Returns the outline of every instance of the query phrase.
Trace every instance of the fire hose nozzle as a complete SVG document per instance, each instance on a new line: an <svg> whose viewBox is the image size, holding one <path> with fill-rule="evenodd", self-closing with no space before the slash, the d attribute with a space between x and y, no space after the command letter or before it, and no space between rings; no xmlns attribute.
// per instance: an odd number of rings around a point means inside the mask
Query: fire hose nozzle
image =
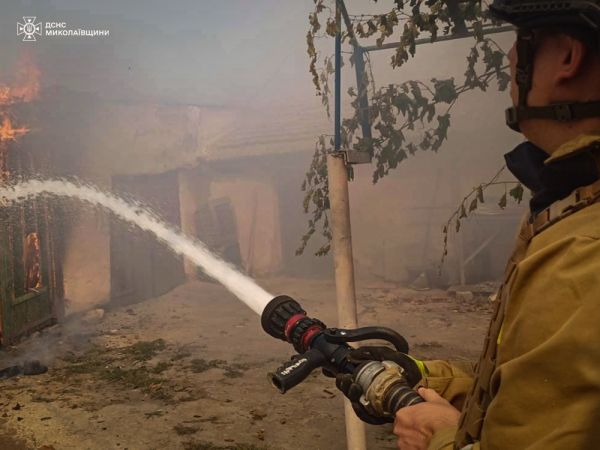
<svg viewBox="0 0 600 450"><path fill-rule="evenodd" d="M264 309L261 315L261 324L265 332L279 340L287 340L285 332L288 321L295 316L306 316L306 313L297 301L290 297L285 295L279 295L271 300Z"/></svg>
<svg viewBox="0 0 600 450"><path fill-rule="evenodd" d="M292 344L298 353L289 361L268 375L271 382L282 394L306 379L315 368L322 368L334 375L340 373L355 374L355 381L362 386L363 394L361 402L370 413L379 417L392 417L399 408L424 401L408 384L402 368L392 361L371 361L359 366L349 361L349 355L352 349L347 342L357 342L370 339L380 339L391 343L399 352L408 353L408 345L405 339L395 331L384 327L366 327L350 330L328 328L319 320L308 317L305 310L293 298L283 295L274 298L264 309L261 318L262 327L269 335Z"/></svg>

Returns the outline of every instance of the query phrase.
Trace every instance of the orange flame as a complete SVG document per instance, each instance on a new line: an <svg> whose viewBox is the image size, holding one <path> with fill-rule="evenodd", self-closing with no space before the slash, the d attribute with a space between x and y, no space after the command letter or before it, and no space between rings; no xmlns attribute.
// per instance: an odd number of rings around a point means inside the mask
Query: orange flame
<svg viewBox="0 0 600 450"><path fill-rule="evenodd" d="M40 72L29 54L25 54L21 58L18 63L17 73L15 78L15 82L13 86L9 86L4 84L0 84L0 106L6 106L22 102L29 102L33 100L39 95L40 85Z"/></svg>
<svg viewBox="0 0 600 450"><path fill-rule="evenodd" d="M0 143L4 141L15 141L29 131L29 128L25 127L14 128L6 110L13 104L32 101L39 95L40 85L40 72L34 62L32 55L29 53L24 53L20 58L17 64L17 71L14 79L15 81L12 86L5 84L0 84L0 109L5 109L5 111L0 111L0 118L2 121L0 124Z"/></svg>
<svg viewBox="0 0 600 450"><path fill-rule="evenodd" d="M41 287L41 272L40 268L41 260L41 253L39 237L37 231L29 234L25 237L24 244L24 251L23 255L25 270L25 290L37 289Z"/></svg>
<svg viewBox="0 0 600 450"><path fill-rule="evenodd" d="M16 141L17 138L27 133L30 130L26 127L14 128L11 121L9 117L5 116L4 115L2 123L0 126L0 142L5 141Z"/></svg>

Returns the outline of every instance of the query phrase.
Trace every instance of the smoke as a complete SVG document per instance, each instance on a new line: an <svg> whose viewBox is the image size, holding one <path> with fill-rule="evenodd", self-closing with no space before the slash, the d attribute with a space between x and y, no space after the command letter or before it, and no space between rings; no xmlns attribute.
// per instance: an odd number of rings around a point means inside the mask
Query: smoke
<svg viewBox="0 0 600 450"><path fill-rule="evenodd" d="M310 217L303 216L301 184L318 134L332 134L333 126L314 91L306 55L307 16L314 8L312 2L231 0L227 2L175 0L166 4L158 0L129 0L125 2L104 2L96 0L51 0L47 2L15 1L2 6L0 21L1 76L10 80L18 69L18 55L28 48L40 70L40 99L31 105L31 119L24 122L33 130L18 143L49 159L47 165L35 169L46 177L79 177L102 187L111 185L111 175L160 173L184 167L201 170L211 199L223 183L234 177L242 194L252 182L268 182L277 196L259 198L260 206L280 212L271 228L280 227L286 276L330 276L331 260L313 257L310 248L301 259L293 256ZM442 238L440 229L466 192L494 174L502 163L502 155L521 139L503 127L502 111L510 99L490 86L489 92L466 94L453 108L449 140L438 154L418 153L376 186L371 186L372 165L356 166L356 181L351 184L354 249L358 275L403 281L407 263L414 260L440 260ZM426 81L453 76L461 84L472 39L420 46L415 59L392 71L389 50L369 53L376 88L415 79ZM85 275L104 286L109 286L108 261L101 267L86 260L88 251L73 231L86 224L74 215L65 239L70 253L65 260L65 282L82 287L72 299L80 307L95 302L85 276L71 268L85 266ZM105 39L42 39L29 45L16 38L16 22L23 16L35 16L41 21L65 21L72 27L110 28L110 36ZM379 3L350 0L346 3L350 14L387 12L394 3L390 0ZM343 92L356 85L355 70L344 52ZM108 254L108 231L95 229L99 245ZM332 55L332 39L318 40L323 56ZM505 50L511 46L511 35L497 35L495 39ZM351 97L343 96L344 117L349 117ZM251 235L249 226L238 234ZM318 249L318 233L313 238ZM281 154L294 155L286 160Z"/></svg>
<svg viewBox="0 0 600 450"><path fill-rule="evenodd" d="M10 365L22 365L27 362L36 360L45 365L50 365L58 358L69 352L76 353L82 352L88 349L93 338L97 333L92 325L98 318L98 314L90 314L73 314L66 318L61 324L50 327L35 333L15 347L9 347L0 353L0 369ZM103 310L92 310L91 313Z"/></svg>

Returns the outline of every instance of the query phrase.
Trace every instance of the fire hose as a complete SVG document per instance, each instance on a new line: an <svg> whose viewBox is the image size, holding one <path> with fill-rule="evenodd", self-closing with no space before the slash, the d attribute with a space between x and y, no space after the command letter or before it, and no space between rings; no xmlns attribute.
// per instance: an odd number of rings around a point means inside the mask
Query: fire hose
<svg viewBox="0 0 600 450"><path fill-rule="evenodd" d="M408 345L405 339L394 330L383 327L365 327L354 329L345 329L329 328L318 319L310 318L298 302L288 296L282 295L276 297L268 303L261 315L261 324L266 333L278 339L292 344L298 354L268 375L272 383L283 394L306 379L314 369L321 368L333 375L340 373L353 374L355 382L361 386L363 394L360 399L361 404L370 415L383 418L393 417L400 408L416 404L425 401L409 385L404 375L404 369L393 361L371 361L358 365L349 362L348 357L352 349L347 343L374 339L383 340L393 345L398 352L408 353Z"/></svg>

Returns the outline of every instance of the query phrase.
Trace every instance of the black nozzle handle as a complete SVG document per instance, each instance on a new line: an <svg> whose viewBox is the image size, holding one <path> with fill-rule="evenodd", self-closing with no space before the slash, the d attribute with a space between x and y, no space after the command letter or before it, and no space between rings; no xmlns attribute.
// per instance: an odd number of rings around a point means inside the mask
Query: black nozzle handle
<svg viewBox="0 0 600 450"><path fill-rule="evenodd" d="M323 333L327 341L331 343L338 344L352 342L356 342L373 339L384 340L390 343L401 353L408 353L409 349L409 345L404 337L394 330L386 327L381 327L374 326L370 327L365 327L354 329L345 329L327 328Z"/></svg>
<svg viewBox="0 0 600 450"><path fill-rule="evenodd" d="M268 375L273 385L282 393L284 393L303 381L315 369L323 366L327 362L325 357L318 349L312 349L300 355L296 355L293 359L277 369L276 371Z"/></svg>

